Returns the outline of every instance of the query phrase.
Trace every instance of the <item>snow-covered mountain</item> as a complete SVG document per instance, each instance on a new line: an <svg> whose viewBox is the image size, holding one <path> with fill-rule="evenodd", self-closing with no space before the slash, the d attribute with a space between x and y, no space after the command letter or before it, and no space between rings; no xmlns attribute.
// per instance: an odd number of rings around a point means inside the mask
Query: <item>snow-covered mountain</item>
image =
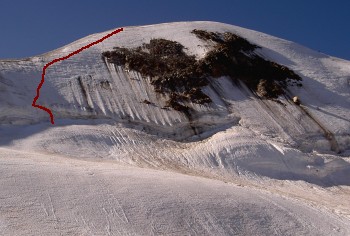
<svg viewBox="0 0 350 236"><path fill-rule="evenodd" d="M55 117L55 125L50 124L47 112L31 107L41 76L43 66L105 36L108 32L91 35L52 52L21 60L0 60L0 143L2 188L6 189L0 195L0 233L11 234L22 221L30 227L15 232L25 234L36 234L34 225L38 224L40 234L56 231L74 234L196 234L222 235L229 234L273 234L350 235L350 62L319 53L294 43L258 32L226 24L211 22L182 22L136 27L125 27L123 31L88 49L48 68L38 103L51 109ZM229 32L239 36L258 46L254 51L255 55L288 68L301 77L302 86L288 86L285 94L273 99L262 99L243 82L234 82L228 75L213 79L201 91L210 98L211 103L199 104L188 101L185 105L192 111L190 118L186 112L166 107L169 95L156 92L151 79L139 72L111 62L101 55L106 52L121 48L132 49L147 44L154 38L175 41L184 46L184 52L201 61L213 48L216 42L204 40L192 33L194 29L221 34ZM130 195L117 189L129 189L128 180L132 186ZM302 104L298 105L290 100L297 95ZM11 213L13 208L23 212L24 218L19 217L20 213ZM95 214L84 210L84 203L89 207ZM87 198L82 188L90 188ZM41 209L44 215L39 217L30 213L40 214ZM216 180L198 178L193 175ZM16 179L20 182L14 185Z"/></svg>

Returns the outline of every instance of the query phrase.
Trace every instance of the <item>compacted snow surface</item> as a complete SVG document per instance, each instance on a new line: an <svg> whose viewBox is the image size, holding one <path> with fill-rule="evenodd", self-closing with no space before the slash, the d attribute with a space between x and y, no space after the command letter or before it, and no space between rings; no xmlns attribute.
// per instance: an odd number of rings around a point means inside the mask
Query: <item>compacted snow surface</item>
<svg viewBox="0 0 350 236"><path fill-rule="evenodd" d="M92 35L49 53L21 60L0 60L0 235L350 235L350 62L322 54L288 41L257 32L226 24L211 22L184 22L136 27L125 27L124 31L62 62L48 67L38 103L52 109L56 125L51 125L48 114L31 106L44 64L54 59L64 56L104 36L110 32ZM277 98L279 102L260 99L242 84L236 84L228 77L220 77L202 90L214 101L208 105L188 104L195 112L191 120L183 113L170 109L163 109L168 98L155 92L149 78L144 78L138 73L109 63L101 57L101 53L117 47L135 48L155 37L179 42L186 47L186 53L202 58L212 45L190 33L194 28L215 32L232 32L261 47L255 52L265 58L288 67L303 78L302 87L289 87L287 95ZM299 107L289 100L297 95L302 103Z"/></svg>

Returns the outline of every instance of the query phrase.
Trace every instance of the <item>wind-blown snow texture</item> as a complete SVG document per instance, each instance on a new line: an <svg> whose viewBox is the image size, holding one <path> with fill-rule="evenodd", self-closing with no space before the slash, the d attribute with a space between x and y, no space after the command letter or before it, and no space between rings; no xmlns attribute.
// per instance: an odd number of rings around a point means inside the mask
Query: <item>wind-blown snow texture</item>
<svg viewBox="0 0 350 236"><path fill-rule="evenodd" d="M104 36L108 32L92 35L64 47L40 56L20 60L0 61L0 145L6 148L1 151L1 188L5 188L0 198L0 233L10 234L18 224L25 224L15 234L35 234L35 225L39 225L38 234L63 232L69 234L144 234L243 234L273 234L350 235L350 157L350 62L324 55L288 41L257 32L226 24L211 22L184 22L137 27L125 27L124 31L81 53L48 68L38 103L52 109L55 119L55 126L50 125L48 114L31 106L41 75L42 67L51 60L65 55ZM202 90L214 101L207 105L190 104L197 114L189 121L185 113L163 108L167 99L155 92L148 78L142 78L140 74L109 63L101 58L102 52L118 47L134 48L148 42L153 38L163 38L179 42L187 48L186 52L200 58L213 46L190 33L194 28L215 32L232 32L261 47L256 52L263 57L288 67L303 78L303 87L291 87L287 97L279 97L280 102L259 99L243 85L239 86L226 77L220 78ZM171 172L195 175L247 186L243 188L200 178L180 175ZM140 189L127 196L119 188L126 189L134 185ZM127 165L172 171L166 173L123 166ZM303 104L299 107L290 101L291 96L298 96ZM14 209L27 219L13 220ZM67 159L61 156L89 159L89 162ZM87 175L83 172L91 167L98 175ZM81 188L91 188L88 200ZM13 188L11 182L16 180L20 183ZM89 208L96 214L86 212L84 205ZM149 193L151 181L155 190ZM42 216L30 215L41 211ZM77 198L82 200L76 208ZM64 190L67 182L70 190ZM157 198L164 199L157 204ZM152 104L144 104L146 99ZM97 157L103 162L95 162ZM124 209L120 204L128 205Z"/></svg>

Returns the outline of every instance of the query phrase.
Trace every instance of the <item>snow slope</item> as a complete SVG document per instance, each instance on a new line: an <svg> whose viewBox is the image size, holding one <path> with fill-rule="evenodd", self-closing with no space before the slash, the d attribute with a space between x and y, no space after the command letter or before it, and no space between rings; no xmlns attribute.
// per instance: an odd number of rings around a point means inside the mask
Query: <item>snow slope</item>
<svg viewBox="0 0 350 236"><path fill-rule="evenodd" d="M4 165L2 174L18 180L25 187L32 177L48 179L49 172L44 167L36 168L34 173L28 166L28 161L37 167L37 157L42 156L54 173L49 179L58 181L53 189L49 182L37 182L36 188L82 200L85 193L62 190L64 184L69 181L72 189L90 184L90 177L93 182L92 191L112 191L127 204L131 204L116 188L126 188L126 184L116 184L102 189L96 183L101 180L113 183L101 174L109 172L112 179L137 179L134 183L142 186L143 178L151 175L157 183L168 175L168 182L164 182L155 193L147 195L144 209L155 208L151 199L164 197L164 204L174 206L173 211L180 205L178 197L167 195L167 187L181 196L186 195L183 201L187 204L196 206L204 226L193 219L186 207L174 213L174 217L189 219L190 226L202 228L189 234L202 234L200 230L206 229L208 234L231 234L237 225L248 224L252 230L236 228L243 234L304 234L314 235L348 234L350 210L350 95L350 62L316 52L291 42L258 32L216 22L182 22L136 27L125 27L124 31L81 53L48 68L38 104L42 104L52 109L56 124L51 126L47 112L30 107L40 80L42 67L53 59L64 56L104 36L107 32L92 35L46 54L21 60L0 61L0 145L5 148L1 154ZM303 78L303 88L291 87L288 96L278 98L284 105L276 102L257 99L244 85L238 87L227 77L221 77L203 90L214 102L208 106L189 104L196 112L196 117L191 121L182 113L172 110L162 109L167 98L155 93L148 79L133 71L127 71L101 59L101 53L117 46L133 48L154 38L163 38L180 42L186 47L187 53L201 58L210 49L209 45L190 33L193 29L235 33L262 47L257 53L268 59L289 67ZM231 209L223 212L212 205L206 209L216 217L211 218L197 205L199 200L193 199L182 188L194 189L199 184L197 195L205 205L225 194L207 190L227 185L219 182L180 175L173 172L210 178L247 186L246 192L241 187L223 187L222 191L237 197L239 212L248 211L244 223L235 221L230 200L220 201L220 208ZM64 212L65 207L72 207L74 200L62 200L58 205L62 211L60 227L69 226L74 217ZM103 206L100 215L85 215L81 209L76 212L95 224L102 220L107 229L114 226L109 225L108 211L103 216ZM84 201L95 213L95 206L109 202L108 194L96 195ZM75 182L83 173L82 169L73 167L82 165L97 168L101 175L81 177L81 182ZM272 232L278 218L293 222L299 222L300 212L306 212L302 219L303 225L282 223L279 227L282 231ZM22 190L18 187L4 193L5 200L0 200L11 209L11 205L6 198L13 195L20 196ZM76 227L78 234L92 226L79 218L71 227ZM32 201L17 211L27 211L26 216L39 211ZM174 234L190 231L183 221L181 227L171 224L168 217L168 230L178 228L182 230ZM144 226L135 225L130 232L127 226L120 226L125 232L139 234ZM171 210L158 206L155 219L164 219L160 214L168 214ZM269 220L265 232L262 222L253 220L266 213ZM144 214L129 213L147 225L147 209ZM27 190L28 198L48 200L34 191ZM302 103L300 107L290 102L289 97L298 95ZM24 225L30 225L43 220L31 215ZM165 172L127 167L124 165L171 171ZM2 210L0 215L5 221L12 218L5 213L11 210ZM223 220L237 222L227 228L222 225ZM9 233L14 229L3 222L4 232ZM151 227L145 234L162 234ZM329 231L334 221L340 231ZM66 160L67 165L57 167L55 163ZM66 179L68 168L74 173L70 179ZM112 163L117 166L115 172L107 168ZM65 159L62 155L89 161ZM100 228L94 234L108 234ZM148 192L147 187L141 187L140 193ZM179 185L171 186L179 179L183 181ZM49 233L53 228L41 226ZM265 194L272 194L262 200L258 200ZM13 204L24 200L13 198ZM277 209L265 212L267 206ZM3 182L4 187L10 188L10 183ZM124 167L131 176L125 177ZM146 99L154 104L141 103ZM100 166L94 167L97 158ZM196 181L193 186L186 181ZM20 223L11 221L15 225Z"/></svg>
<svg viewBox="0 0 350 236"><path fill-rule="evenodd" d="M0 235L229 235L349 235L350 223L323 210L315 209L302 202L273 194L223 182L161 171L122 166L108 162L89 162L65 158L61 156L36 154L9 150L0 148L0 155L7 157L0 159L1 182L0 203Z"/></svg>

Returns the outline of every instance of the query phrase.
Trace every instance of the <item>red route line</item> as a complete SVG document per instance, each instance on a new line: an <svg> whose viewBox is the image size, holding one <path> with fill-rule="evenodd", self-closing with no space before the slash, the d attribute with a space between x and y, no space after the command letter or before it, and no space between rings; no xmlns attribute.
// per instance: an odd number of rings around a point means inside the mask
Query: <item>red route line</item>
<svg viewBox="0 0 350 236"><path fill-rule="evenodd" d="M102 42L103 41L108 38L124 30L122 29L124 28L120 28L108 34L100 39L93 42L85 46L84 46L77 50L63 57L55 59L48 63L43 67L41 80L36 90L36 95L33 100L32 106L38 108L47 112L50 116L51 123L54 124L54 117L52 112L49 108L39 105L35 104L39 98L40 94L40 90L44 84L45 78L46 69L50 66L57 62L65 60L81 52L86 49L90 48L92 46Z"/></svg>

